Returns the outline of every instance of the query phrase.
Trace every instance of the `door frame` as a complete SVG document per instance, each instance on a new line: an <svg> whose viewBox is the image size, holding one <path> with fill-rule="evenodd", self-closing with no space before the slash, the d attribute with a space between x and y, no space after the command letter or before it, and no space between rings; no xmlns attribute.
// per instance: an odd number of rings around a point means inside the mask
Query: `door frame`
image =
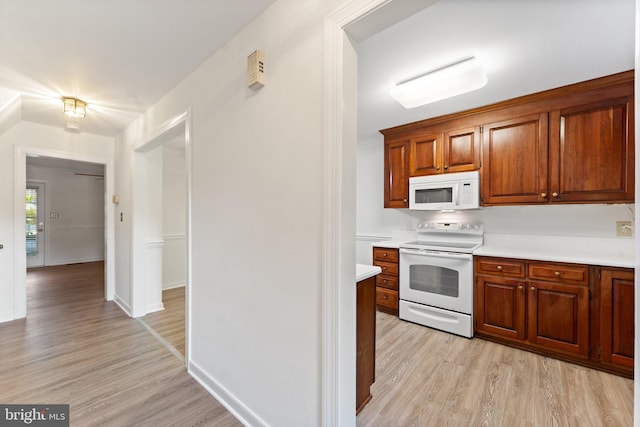
<svg viewBox="0 0 640 427"><path fill-rule="evenodd" d="M43 238L44 244L40 245L38 239L38 245L42 251L42 265L34 266L35 267L43 267L47 265L46 255L48 247L48 234L49 218L45 215L49 210L48 184L46 181L40 180L27 180L25 188L29 188L29 186L38 186L39 190L42 190L42 193L39 191L38 200L43 199L43 204L38 203L38 213L41 217L44 224ZM30 268L29 264L27 261L27 268ZM40 212L41 209L44 212Z"/></svg>
<svg viewBox="0 0 640 427"><path fill-rule="evenodd" d="M141 166L144 154L158 147L178 136L183 136L185 147L185 171L186 181L185 232L187 261L186 270L185 299L185 358L186 370L190 369L191 339L191 292L192 270L192 153L191 126L191 111L189 107L186 111L173 117L162 124L140 141L132 150L131 201L131 220L130 224L131 248L130 296L132 317L140 317L148 314L147 299L147 249L155 243L161 246L163 242L148 242L144 226L147 216L145 197L145 182L147 178Z"/></svg>
<svg viewBox="0 0 640 427"><path fill-rule="evenodd" d="M26 157L32 155L102 164L105 169L105 185L104 196L105 218L104 288L105 299L109 301L113 300L115 292L115 230L114 215L115 209L110 200L110 195L114 194L115 183L113 159L94 155L22 145L14 145L14 240L15 244L14 261L14 319L27 317L26 273L26 242L24 238L25 211L24 206L24 191L27 182L26 175Z"/></svg>
<svg viewBox="0 0 640 427"><path fill-rule="evenodd" d="M353 56L353 45L349 41L345 31L346 27L391 2L393 0L353 0L326 16L324 24L323 143L323 253L322 282L322 376L321 413L323 426L355 425L355 349L352 345L355 341L355 203L348 203L355 194L355 158L357 114L357 97L351 80L353 71L357 69L357 56Z"/></svg>

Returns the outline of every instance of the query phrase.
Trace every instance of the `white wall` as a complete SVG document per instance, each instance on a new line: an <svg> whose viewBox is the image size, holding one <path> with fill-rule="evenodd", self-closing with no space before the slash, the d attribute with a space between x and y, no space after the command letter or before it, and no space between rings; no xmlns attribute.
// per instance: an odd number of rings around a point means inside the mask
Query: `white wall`
<svg viewBox="0 0 640 427"><path fill-rule="evenodd" d="M74 170L27 166L27 180L43 181L46 183L45 190L45 202L47 206L44 216L45 228L45 265L55 265L104 260L104 218L104 179L91 176L75 175ZM57 218L50 218L51 211L59 214Z"/></svg>
<svg viewBox="0 0 640 427"><path fill-rule="evenodd" d="M166 289L186 285L186 263L187 259L186 248L186 183L185 152L184 147L180 149L164 145L163 150L163 235L164 244L163 249L163 256L162 287Z"/></svg>
<svg viewBox="0 0 640 427"><path fill-rule="evenodd" d="M321 339L322 197L323 71L323 20L326 13L335 8L339 1L313 0L307 1L279 0L133 124L118 139L118 171L124 174L137 166L132 151L165 121L191 108L193 141L192 214L193 240L192 244L191 333L190 371L220 397L237 414L252 425L313 426L321 422ZM247 88L245 79L246 57L258 47L266 54L266 86L257 92ZM129 195L130 184L119 180L120 207L126 218L138 195ZM131 229L118 227L118 247L127 247L131 238ZM130 294L131 284L124 275L119 276L118 292L123 298Z"/></svg>
<svg viewBox="0 0 640 427"><path fill-rule="evenodd" d="M25 263L18 263L15 249L17 244L15 240L14 231L14 148L18 146L25 146L58 151L108 159L113 157L114 142L113 138L86 134L72 134L58 128L21 121L0 135L0 243L4 244L4 249L0 250L0 307L0 321L13 319L15 306L15 277L21 275L17 268L24 268Z"/></svg>

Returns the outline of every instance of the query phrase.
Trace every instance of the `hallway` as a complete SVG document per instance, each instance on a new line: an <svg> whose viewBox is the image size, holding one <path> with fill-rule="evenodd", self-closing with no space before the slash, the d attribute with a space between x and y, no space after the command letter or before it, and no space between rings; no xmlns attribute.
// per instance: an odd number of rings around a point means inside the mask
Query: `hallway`
<svg viewBox="0 0 640 427"><path fill-rule="evenodd" d="M69 403L71 426L237 426L242 425L185 371L184 365L147 331L141 323L126 316L116 304L104 300L103 262L30 269L27 275L28 318L0 324L0 402L7 404L32 403Z"/></svg>

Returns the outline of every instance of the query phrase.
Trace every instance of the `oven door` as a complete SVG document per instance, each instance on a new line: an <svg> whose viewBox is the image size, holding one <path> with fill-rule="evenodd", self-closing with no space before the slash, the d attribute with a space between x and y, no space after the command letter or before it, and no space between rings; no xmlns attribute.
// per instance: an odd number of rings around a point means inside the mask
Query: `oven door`
<svg viewBox="0 0 640 427"><path fill-rule="evenodd" d="M400 276L399 295L400 299L472 315L473 293L473 258L472 254L457 253L400 248Z"/></svg>

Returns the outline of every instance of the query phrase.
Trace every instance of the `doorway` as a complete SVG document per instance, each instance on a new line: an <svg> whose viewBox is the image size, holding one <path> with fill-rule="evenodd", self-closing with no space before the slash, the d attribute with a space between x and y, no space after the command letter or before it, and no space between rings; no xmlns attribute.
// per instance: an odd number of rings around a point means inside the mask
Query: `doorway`
<svg viewBox="0 0 640 427"><path fill-rule="evenodd" d="M80 162L89 163L99 168L101 177L90 176L86 179L101 179L100 190L96 197L100 200L99 204L101 223L96 225L101 229L97 232L101 234L100 238L104 238L103 250L100 254L100 258L104 259L104 299L113 300L115 291L114 240L114 208L110 201L110 196L114 190L114 170L113 159L90 154L82 154L39 147L16 145L14 151L14 236L15 246L14 319L27 317L27 292L26 288L27 272L27 246L26 229L27 219L26 205L27 173L27 158L31 162L49 161L68 165ZM43 231L37 234L48 236L46 225L47 219L46 207L38 209L44 214L39 221L36 213L36 224L41 221L44 225ZM60 264L71 263L75 259L71 256L54 262ZM50 256L45 249L43 256L43 266L50 262ZM49 186L40 188L39 195L45 194L44 188L50 190ZM28 181L32 183L40 183L40 177ZM71 246L77 253L82 253L81 249ZM43 246L48 247L50 242Z"/></svg>
<svg viewBox="0 0 640 427"><path fill-rule="evenodd" d="M187 253L186 236L186 190L187 186L185 160L186 162L184 135L180 135L145 154L148 162L154 163L151 167L159 175L148 182L156 188L149 188L150 194L154 194L154 200L146 201L156 207L153 213L161 226L157 237L158 244L154 251L161 251L160 302L154 305L152 300L148 302L148 313L140 319L172 353L183 361L185 356L185 300ZM157 295L153 291L150 296Z"/></svg>
<svg viewBox="0 0 640 427"><path fill-rule="evenodd" d="M185 361L185 366L189 368L190 321L191 233L191 173L190 112L188 111L164 123L133 151L133 198L136 202L132 209L132 275L131 304L133 316L140 319L174 354ZM170 326L166 328L152 325L159 319L160 324L169 322ZM178 299L173 297L180 292Z"/></svg>
<svg viewBox="0 0 640 427"><path fill-rule="evenodd" d="M45 224L44 220L45 208L45 183L28 182L25 195L25 238L27 262L27 268L40 267L45 266L45 240L46 236L44 228Z"/></svg>

